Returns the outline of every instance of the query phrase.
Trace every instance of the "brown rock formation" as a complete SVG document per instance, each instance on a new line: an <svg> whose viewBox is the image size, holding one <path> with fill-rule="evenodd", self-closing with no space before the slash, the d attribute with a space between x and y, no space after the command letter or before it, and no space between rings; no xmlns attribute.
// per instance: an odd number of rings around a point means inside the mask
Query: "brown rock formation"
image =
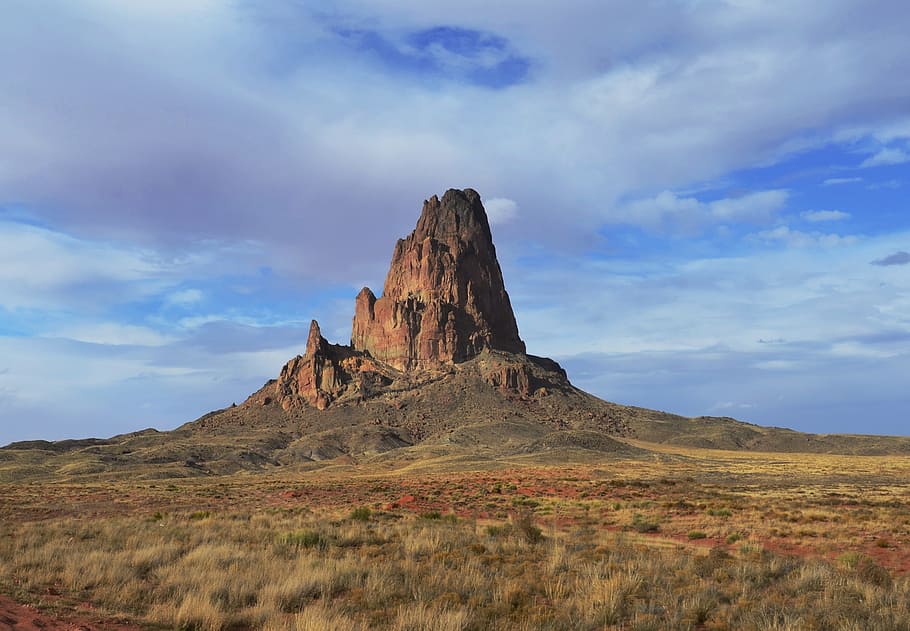
<svg viewBox="0 0 910 631"><path fill-rule="evenodd" d="M459 190L449 189L441 200L435 196L425 202L417 227L406 239L399 240L395 248L382 297L378 298L366 287L357 296L352 331L352 347L401 370L428 369L439 365L466 361L488 348L523 354L525 346L521 339L496 256L489 225L479 194L471 189Z"/></svg>
<svg viewBox="0 0 910 631"><path fill-rule="evenodd" d="M312 321L305 354L288 361L264 402L270 405L273 395L284 410L311 406L323 410L333 403L361 403L390 389L401 392L423 385L445 374L451 374L457 365L482 356L482 381L507 395L527 399L568 385L565 374L556 362L526 356L497 259L486 214L477 191L449 189L443 197L426 200L415 230L396 245L382 295L379 299L366 287L356 297L351 346L331 345L321 335L317 322Z"/></svg>
<svg viewBox="0 0 910 631"><path fill-rule="evenodd" d="M362 397L367 395L372 388L390 381L372 360L348 347L330 344L322 337L318 323L314 319L311 323L305 355L294 358L284 366L275 387L276 395L282 406L286 410L296 406L302 401L311 406L322 410L335 400L345 395Z"/></svg>

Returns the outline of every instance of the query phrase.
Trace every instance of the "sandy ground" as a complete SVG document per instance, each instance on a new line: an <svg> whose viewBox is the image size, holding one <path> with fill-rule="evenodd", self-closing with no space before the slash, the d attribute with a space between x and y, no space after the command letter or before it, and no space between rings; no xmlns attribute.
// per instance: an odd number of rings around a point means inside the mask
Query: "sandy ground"
<svg viewBox="0 0 910 631"><path fill-rule="evenodd" d="M90 616L75 616L63 619L42 613L32 607L19 604L5 596L0 596L0 631L139 631L140 627L121 623L100 621Z"/></svg>

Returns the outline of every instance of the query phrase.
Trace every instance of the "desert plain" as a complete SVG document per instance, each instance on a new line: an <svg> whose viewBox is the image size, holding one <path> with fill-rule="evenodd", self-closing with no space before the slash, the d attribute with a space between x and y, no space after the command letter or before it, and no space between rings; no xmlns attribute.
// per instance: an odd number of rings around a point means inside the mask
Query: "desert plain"
<svg viewBox="0 0 910 631"><path fill-rule="evenodd" d="M900 456L756 453L627 442L642 451L611 455L575 450L493 459L472 459L469 454L435 456L416 447L398 457L359 461L348 457L285 471L154 480L139 469L134 476L81 475L72 480L5 482L0 489L0 590L7 605L26 604L45 628L238 630L243 629L723 629L905 629L910 627L910 461ZM24 619L8 615L5 623L18 630Z"/></svg>

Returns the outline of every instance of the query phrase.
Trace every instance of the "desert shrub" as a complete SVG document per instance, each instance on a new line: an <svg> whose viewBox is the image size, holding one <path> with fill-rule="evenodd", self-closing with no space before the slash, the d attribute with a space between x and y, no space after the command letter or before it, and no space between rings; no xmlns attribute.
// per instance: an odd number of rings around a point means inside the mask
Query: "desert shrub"
<svg viewBox="0 0 910 631"><path fill-rule="evenodd" d="M639 513L634 513L631 524L631 528L637 532L642 533L651 533L658 532L660 528L658 523L647 518Z"/></svg>
<svg viewBox="0 0 910 631"><path fill-rule="evenodd" d="M893 580L889 571L880 565L873 559L864 555L856 565L856 575L861 581L883 588L888 589L892 588Z"/></svg>
<svg viewBox="0 0 910 631"><path fill-rule="evenodd" d="M538 543L543 540L542 530L536 526L530 513L521 513L513 519L513 524L515 529L527 543L534 544Z"/></svg>
<svg viewBox="0 0 910 631"><path fill-rule="evenodd" d="M438 511L429 511L418 514L421 519L432 520L439 520L442 518L442 514Z"/></svg>
<svg viewBox="0 0 910 631"><path fill-rule="evenodd" d="M350 519L354 521L359 521L364 522L369 521L372 515L372 511L367 507L358 507L353 510L350 515Z"/></svg>
<svg viewBox="0 0 910 631"><path fill-rule="evenodd" d="M697 530L692 530L687 533L688 540L695 540L704 539L708 536L705 532Z"/></svg>
<svg viewBox="0 0 910 631"><path fill-rule="evenodd" d="M855 569L863 556L859 553L854 551L849 551L838 556L837 561L844 567L848 569Z"/></svg>
<svg viewBox="0 0 910 631"><path fill-rule="evenodd" d="M501 525L488 525L485 530L487 535L494 538L502 536L508 533L508 527Z"/></svg>
<svg viewBox="0 0 910 631"><path fill-rule="evenodd" d="M279 543L288 546L299 548L310 548L318 546L322 546L326 544L325 540L319 532L312 530L302 530L285 533L279 537Z"/></svg>
<svg viewBox="0 0 910 631"><path fill-rule="evenodd" d="M732 512L729 508L713 509L714 508L706 510L707 514L711 516L727 518L732 516Z"/></svg>

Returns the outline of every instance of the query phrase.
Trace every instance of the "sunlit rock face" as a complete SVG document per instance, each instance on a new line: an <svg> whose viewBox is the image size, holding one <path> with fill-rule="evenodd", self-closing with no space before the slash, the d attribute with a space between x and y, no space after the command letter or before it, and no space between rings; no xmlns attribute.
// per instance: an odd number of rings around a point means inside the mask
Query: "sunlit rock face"
<svg viewBox="0 0 910 631"><path fill-rule="evenodd" d="M352 348L403 371L431 369L440 365L467 361L486 349L523 353L525 349L504 284L485 210L477 191L449 189L440 200L436 195L425 202L415 230L396 244L382 296L378 298L366 287L357 296L352 331Z"/></svg>

